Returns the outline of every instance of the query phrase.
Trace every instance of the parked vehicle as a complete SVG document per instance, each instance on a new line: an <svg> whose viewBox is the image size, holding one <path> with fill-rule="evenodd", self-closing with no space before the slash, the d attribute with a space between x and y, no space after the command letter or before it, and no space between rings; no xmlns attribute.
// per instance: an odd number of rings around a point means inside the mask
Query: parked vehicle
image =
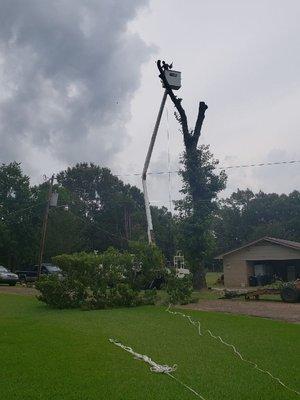
<svg viewBox="0 0 300 400"><path fill-rule="evenodd" d="M16 271L19 277L20 281L27 282L33 282L37 280L38 272L38 265L26 265L28 266L23 266L21 269ZM42 266L41 271L41 275L51 275L56 274L62 277L62 273L59 267L50 263L43 263Z"/></svg>
<svg viewBox="0 0 300 400"><path fill-rule="evenodd" d="M3 266L0 266L0 283L10 284L8 285L13 286L18 282L19 278L17 274L11 272Z"/></svg>

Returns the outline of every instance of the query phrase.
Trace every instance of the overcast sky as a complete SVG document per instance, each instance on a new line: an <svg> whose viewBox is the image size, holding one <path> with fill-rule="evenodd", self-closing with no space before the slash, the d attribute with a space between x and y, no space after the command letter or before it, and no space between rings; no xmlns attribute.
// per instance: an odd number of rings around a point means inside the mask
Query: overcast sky
<svg viewBox="0 0 300 400"><path fill-rule="evenodd" d="M42 181L43 173L47 175L80 161L92 161L111 168L115 173L126 174L141 172L144 159L163 92L157 74L155 59L160 58L174 62L174 67L182 72L182 88L179 93L193 127L199 100L205 101L208 106L201 142L209 145L222 166L264 162L300 160L300 116L298 111L300 100L300 2L296 0L184 0L0 0L0 162L20 161L34 182ZM291 165L228 170L228 186L223 196L228 194L240 187L281 193L300 188L300 163ZM182 139L173 115L172 105L168 102L163 118L150 169L154 171L177 170L179 155L183 151ZM149 176L150 199L157 205L168 204L170 186L172 199L178 198L179 181L176 174ZM129 182L140 186L140 177L121 176Z"/></svg>

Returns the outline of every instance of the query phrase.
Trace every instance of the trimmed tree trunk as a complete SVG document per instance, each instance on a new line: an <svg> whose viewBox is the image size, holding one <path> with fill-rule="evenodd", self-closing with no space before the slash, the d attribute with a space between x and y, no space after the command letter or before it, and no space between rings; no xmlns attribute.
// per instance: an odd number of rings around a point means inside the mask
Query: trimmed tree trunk
<svg viewBox="0 0 300 400"><path fill-rule="evenodd" d="M200 265L198 269L194 272L193 277L193 285L194 289L199 290L203 288L206 288L207 286L205 275L206 275L203 267Z"/></svg>
<svg viewBox="0 0 300 400"><path fill-rule="evenodd" d="M159 76L163 83L165 88L175 107L178 113L174 114L181 126L185 148L187 160L186 170L189 172L188 177L188 183L190 188L193 204L193 213L197 215L201 207L201 199L199 197L199 190L197 190L197 176L193 173L193 169L198 162L197 153L197 147L201 132L202 125L205 117L205 112L208 107L204 102L199 102L198 114L195 126L195 129L190 131L188 127L188 123L185 111L181 104L182 99L176 97L165 76L164 70L170 67L165 63L158 60L157 64L160 74ZM195 289L200 289L206 287L205 272L198 259L197 263L198 267L194 268L193 281ZM200 212L199 215L201 217Z"/></svg>

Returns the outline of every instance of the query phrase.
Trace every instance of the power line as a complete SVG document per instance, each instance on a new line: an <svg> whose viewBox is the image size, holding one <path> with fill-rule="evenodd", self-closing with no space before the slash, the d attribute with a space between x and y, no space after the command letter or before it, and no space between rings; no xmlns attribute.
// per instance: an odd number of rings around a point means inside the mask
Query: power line
<svg viewBox="0 0 300 400"><path fill-rule="evenodd" d="M2 218L11 217L9 216L14 215L20 212L23 212L39 206L43 204L46 204L45 200L44 202L39 203L31 205L31 206L24 208L16 210L4 215Z"/></svg>
<svg viewBox="0 0 300 400"><path fill-rule="evenodd" d="M262 167L280 165L288 165L300 163L300 160L291 160L287 161L265 162L261 163L241 164L237 165L221 166L216 167L216 169L221 170L237 169L242 168ZM13 215L26 211L39 206L46 203L42 202L40 203L34 204L28 207L16 210L4 216L2 216L2 220ZM178 174L179 170L172 171L157 171L149 172L148 175L168 175L170 180L170 174ZM141 176L141 173L130 173L128 174L120 174L115 176L121 177L128 176ZM169 203L175 201L181 200L180 199L176 200L172 200L170 197L171 193L169 193ZM126 239L123 237L118 235L111 235L119 238ZM104 232L109 233L102 228L98 227L98 229ZM167 202L158 201L158 203L167 204ZM200 200L206 202L210 202L210 200ZM169 192L171 189L169 185ZM168 164L171 162L168 160ZM70 190L70 192L74 195Z"/></svg>
<svg viewBox="0 0 300 400"><path fill-rule="evenodd" d="M236 169L241 168L262 167L266 166L283 165L293 164L300 163L300 160L292 160L288 161L283 161L269 162L259 163L245 164L224 166L220 166L216 167L216 169L221 170ZM177 174L181 171L177 170L174 170L176 171L158 171L148 172L148 175L158 175L173 174ZM130 173L126 174L121 174L115 176L121 177L130 176L141 176L141 173Z"/></svg>
<svg viewBox="0 0 300 400"><path fill-rule="evenodd" d="M129 240L120 233L118 234L112 233L105 229L99 226L99 223L95 221L89 220L87 216L85 217L79 216L79 215L75 213L69 208L68 213L73 215L77 219L82 221L82 222L91 224L92 227L97 230L101 232L105 233L112 238L116 238L120 240L120 239L127 242ZM76 203L79 199L78 194L77 194L72 191L73 190L68 189L68 192L71 196Z"/></svg>
<svg viewBox="0 0 300 400"><path fill-rule="evenodd" d="M69 209L68 213L72 214L73 216L79 220L83 221L82 222L91 224L92 227L97 230L101 232L105 233L112 238L116 238L120 240L120 239L124 241L128 242L128 239L126 238L121 234L116 234L112 233L105 229L101 227L100 227L98 223L94 221L88 220L88 218L84 218L76 214Z"/></svg>
<svg viewBox="0 0 300 400"><path fill-rule="evenodd" d="M291 164L300 163L300 160L292 160L288 161L285 161L269 162L253 164L235 165L224 167L217 167L217 169L228 169L239 168L258 167L269 166L278 165Z"/></svg>

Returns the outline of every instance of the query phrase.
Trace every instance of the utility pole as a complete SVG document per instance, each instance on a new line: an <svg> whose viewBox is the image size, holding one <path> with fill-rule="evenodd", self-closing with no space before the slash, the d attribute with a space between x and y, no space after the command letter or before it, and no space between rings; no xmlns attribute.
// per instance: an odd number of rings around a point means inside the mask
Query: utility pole
<svg viewBox="0 0 300 400"><path fill-rule="evenodd" d="M53 174L49 182L49 188L47 200L44 217L42 229L42 233L40 247L39 258L37 276L39 278L41 274L42 265L44 252L45 244L47 229L48 220L50 205L52 194L54 178Z"/></svg>
<svg viewBox="0 0 300 400"><path fill-rule="evenodd" d="M168 94L168 90L164 84L162 85L165 89L161 103L156 121L152 135L150 143L146 157L142 174L142 181L146 213L147 223L147 227L148 241L150 245L155 243L151 212L146 182L147 174L148 169L154 146L155 142L161 119ZM169 65L163 62L164 75L166 80L168 84L172 89L176 90L180 89L181 85L181 73L178 71L174 71L171 69L173 64Z"/></svg>

